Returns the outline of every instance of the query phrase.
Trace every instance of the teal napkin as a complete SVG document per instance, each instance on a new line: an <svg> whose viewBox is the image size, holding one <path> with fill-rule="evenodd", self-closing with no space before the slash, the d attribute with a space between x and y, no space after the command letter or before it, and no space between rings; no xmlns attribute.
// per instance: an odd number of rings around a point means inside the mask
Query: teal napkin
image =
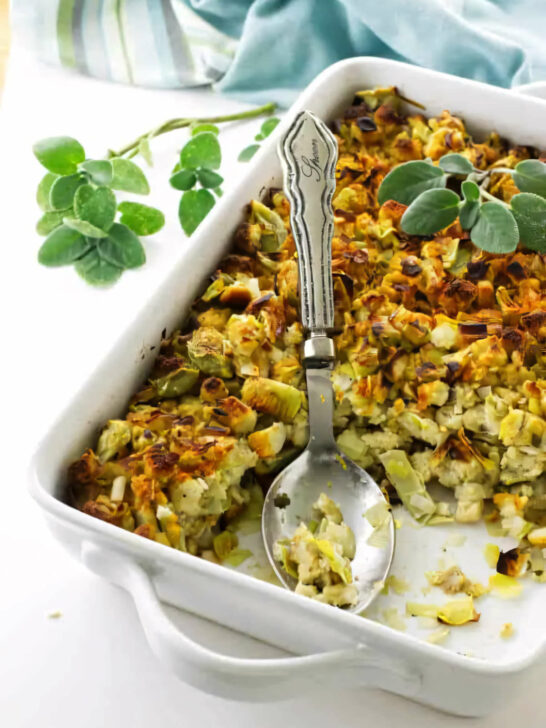
<svg viewBox="0 0 546 728"><path fill-rule="evenodd" d="M217 89L255 103L272 100L286 105L324 68L337 60L362 55L391 58L506 87L546 78L546 45L542 39L546 18L546 0L32 0L13 0L16 29L44 59L102 78L148 86L181 87L213 83Z"/></svg>

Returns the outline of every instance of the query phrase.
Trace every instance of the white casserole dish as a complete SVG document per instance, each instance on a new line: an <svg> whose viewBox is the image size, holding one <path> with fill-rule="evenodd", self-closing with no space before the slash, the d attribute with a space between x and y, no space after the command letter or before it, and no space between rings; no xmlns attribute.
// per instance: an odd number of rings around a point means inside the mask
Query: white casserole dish
<svg viewBox="0 0 546 728"><path fill-rule="evenodd" d="M245 204L271 186L280 186L281 174L275 146L286 125L284 121L256 157L241 183L223 198L186 247L167 279L58 419L35 453L31 466L31 493L40 505L54 533L67 549L94 571L131 592L151 646L179 677L210 693L241 700L268 700L297 695L323 681L330 692L338 687L376 686L459 715L478 716L501 706L505 695L514 694L527 668L544 656L546 591L542 585L526 584L523 597L510 603L485 597L482 621L454 632L445 648L429 644L413 623L405 633L299 596L278 587L163 546L83 514L62 502L66 466L94 441L106 419L119 415L151 366L162 329L176 329L205 280L229 246ZM462 116L476 138L494 129L514 142L546 148L546 103L486 85L390 61L362 57L341 62L324 71L301 96L287 116L306 107L328 121L351 103L355 90L396 84L404 95L425 104L427 116L446 110ZM201 647L172 625L161 608L162 600L299 655L276 660L251 660L228 657ZM407 525L400 530L393 572L421 586L425 569L435 568L440 547L451 531L438 526L421 531ZM481 551L488 538L481 526L469 526L462 530L467 542L453 551L453 556L472 578L486 579L488 573ZM501 624L513 621L517 634L511 641L497 638ZM403 605L406 598L425 601L419 591L384 603Z"/></svg>

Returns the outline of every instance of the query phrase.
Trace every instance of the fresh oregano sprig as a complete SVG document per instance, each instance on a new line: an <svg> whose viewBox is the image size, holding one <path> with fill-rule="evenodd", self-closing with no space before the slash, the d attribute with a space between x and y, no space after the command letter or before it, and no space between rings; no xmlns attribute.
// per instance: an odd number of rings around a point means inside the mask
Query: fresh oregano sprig
<svg viewBox="0 0 546 728"><path fill-rule="evenodd" d="M222 193L221 188L223 177L215 171L220 167L222 158L220 145L217 136L219 131L216 126L213 130L209 125L206 129L201 125L193 129L192 135L181 150L179 160L173 170L169 183L176 189L183 192L179 206L179 220L184 231L187 235L191 235L216 203L211 188L219 197ZM198 184L201 189L195 189Z"/></svg>
<svg viewBox="0 0 546 728"><path fill-rule="evenodd" d="M260 131L254 136L255 142L261 142L269 136L279 123L280 119L276 117L272 117L265 120L261 126ZM253 157L260 147L260 143L253 143L242 150L238 157L238 162L248 162Z"/></svg>
<svg viewBox="0 0 546 728"><path fill-rule="evenodd" d="M479 248L492 253L508 253L514 251L519 243L532 250L546 253L546 164L536 159L523 160L513 168L492 168L484 171L475 168L467 157L457 153L448 153L439 159L436 166L429 160L408 161L392 169L383 180L378 191L378 203L382 204L391 199L408 206L401 219L402 230L411 235L431 235L449 226L458 218L463 229L470 231L471 240ZM488 189L492 174L511 174L520 192L513 196L509 204L489 193ZM449 178L451 187L459 185L460 193L445 187Z"/></svg>
<svg viewBox="0 0 546 728"><path fill-rule="evenodd" d="M164 224L164 215L158 209L134 202L123 202L118 205L114 189L143 195L150 193L149 185L143 172L135 163L127 159L95 160L87 159L82 144L70 137L50 137L34 144L33 151L38 160L48 171L38 185L37 202L44 213L37 224L37 233L47 236L38 253L38 261L45 266L54 267L73 264L81 277L92 285L106 285L114 283L124 270L141 266L146 260L145 251L138 237L156 233ZM116 223L118 211L122 216Z"/></svg>

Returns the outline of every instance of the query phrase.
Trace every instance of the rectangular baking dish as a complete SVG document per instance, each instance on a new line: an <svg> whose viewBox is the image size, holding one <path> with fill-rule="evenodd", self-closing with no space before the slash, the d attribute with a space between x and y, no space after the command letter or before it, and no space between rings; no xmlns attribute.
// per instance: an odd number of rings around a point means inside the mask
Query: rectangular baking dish
<svg viewBox="0 0 546 728"><path fill-rule="evenodd" d="M505 90L392 61L359 57L330 66L307 88L252 163L239 185L224 197L189 242L172 271L58 419L36 451L30 468L30 489L54 534L73 555L97 573L131 592L151 646L180 678L210 693L237 700L268 700L296 696L321 683L330 691L338 687L375 686L458 715L481 716L502 705L500 697L514 694L527 669L544 656L546 591L535 583L526 584L522 598L508 603L485 596L481 623L454 629L445 647L428 644L413 619L404 633L379 623L320 604L249 576L170 549L83 514L63 502L63 485L67 465L96 440L99 429L107 419L119 415L151 366L163 328L169 332L181 324L186 310L226 251L248 201L282 182L275 145L295 112L306 108L328 121L350 103L356 90L396 84L404 96L421 102L430 116L447 109L464 118L470 131L477 139L493 129L514 142L546 148L546 102ZM289 651L297 656L271 660L248 660L225 656L201 647L173 626L162 609L161 602L172 604ZM452 532L446 526L419 530L406 523L397 534L397 550L393 571L417 587L423 584L424 569L435 568L438 555ZM483 528L478 525L457 529L467 541L451 551L451 557L474 578L487 579L487 568L480 552L488 538ZM402 611L405 598L419 601L419 590L404 597L386 597L375 611L396 604ZM517 635L511 640L500 640L497 635L503 622L513 622ZM533 86L529 93L541 93Z"/></svg>

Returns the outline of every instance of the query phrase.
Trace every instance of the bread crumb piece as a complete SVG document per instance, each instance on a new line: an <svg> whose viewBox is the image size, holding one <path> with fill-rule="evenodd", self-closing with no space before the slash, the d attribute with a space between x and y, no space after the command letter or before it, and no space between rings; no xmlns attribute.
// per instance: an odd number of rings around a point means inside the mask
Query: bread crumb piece
<svg viewBox="0 0 546 728"><path fill-rule="evenodd" d="M512 637L514 633L514 629L513 624L509 622L509 623L504 623L500 631L500 635L502 639L507 639Z"/></svg>
<svg viewBox="0 0 546 728"><path fill-rule="evenodd" d="M56 610L49 613L48 613L47 617L50 619L58 619L62 617L63 616L61 611L60 610Z"/></svg>

